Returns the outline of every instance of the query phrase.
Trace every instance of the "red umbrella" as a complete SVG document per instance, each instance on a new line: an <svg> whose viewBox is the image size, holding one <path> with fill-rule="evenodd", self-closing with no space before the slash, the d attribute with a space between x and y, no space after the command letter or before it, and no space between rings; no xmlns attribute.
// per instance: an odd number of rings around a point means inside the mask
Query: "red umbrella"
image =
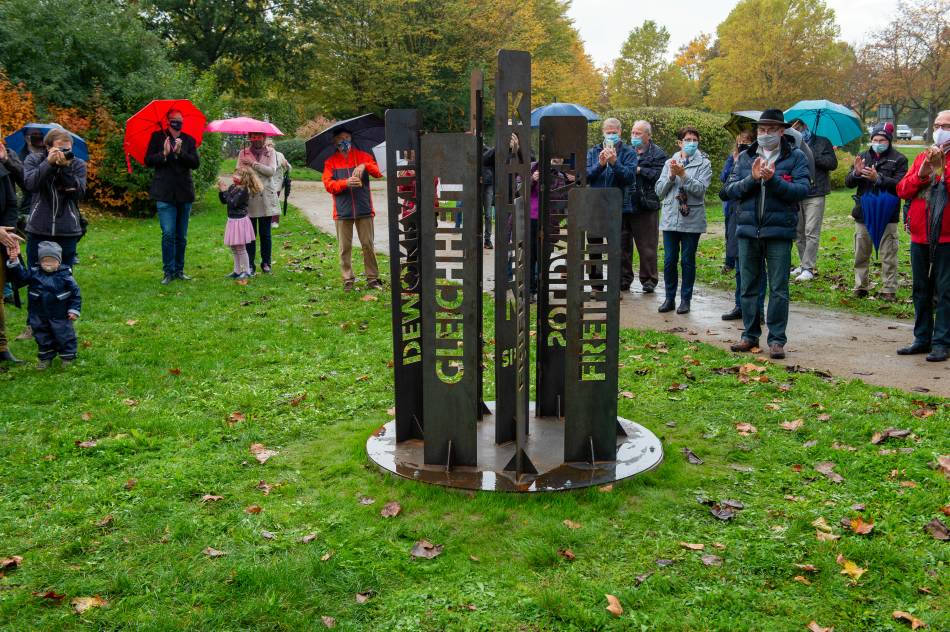
<svg viewBox="0 0 950 632"><path fill-rule="evenodd" d="M269 136L278 136L283 134L276 126L269 122L261 121L248 117L237 117L227 119L215 120L208 124L204 131L209 132L215 132L233 134L241 134L260 133Z"/></svg>
<svg viewBox="0 0 950 632"><path fill-rule="evenodd" d="M167 123L166 115L171 110L180 110L183 116L183 131L194 138L198 147L202 142L202 135L206 122L206 116L188 99L168 99L166 100L154 100L128 119L126 123L123 147L125 151L128 170L131 174L130 156L144 166L147 147L152 134L156 131L166 129Z"/></svg>

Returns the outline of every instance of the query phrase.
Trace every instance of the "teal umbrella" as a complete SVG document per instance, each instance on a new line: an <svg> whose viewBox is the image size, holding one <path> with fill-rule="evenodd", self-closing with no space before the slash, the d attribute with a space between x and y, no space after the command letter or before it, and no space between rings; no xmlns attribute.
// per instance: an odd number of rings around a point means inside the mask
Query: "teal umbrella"
<svg viewBox="0 0 950 632"><path fill-rule="evenodd" d="M863 126L859 117L854 111L847 107L827 100L805 100L797 103L785 111L785 121L791 121L797 118L802 120L814 134L825 137L835 146L842 146L862 136L864 132Z"/></svg>

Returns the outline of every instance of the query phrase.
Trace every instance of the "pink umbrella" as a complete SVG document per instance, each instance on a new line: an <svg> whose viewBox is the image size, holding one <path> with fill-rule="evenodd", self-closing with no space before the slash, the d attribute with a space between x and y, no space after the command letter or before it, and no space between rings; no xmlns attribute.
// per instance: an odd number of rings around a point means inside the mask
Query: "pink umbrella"
<svg viewBox="0 0 950 632"><path fill-rule="evenodd" d="M284 135L276 126L269 122L261 121L248 117L237 117L227 119L215 120L209 123L204 130L207 132L216 132L234 134L238 134L261 133L268 136Z"/></svg>

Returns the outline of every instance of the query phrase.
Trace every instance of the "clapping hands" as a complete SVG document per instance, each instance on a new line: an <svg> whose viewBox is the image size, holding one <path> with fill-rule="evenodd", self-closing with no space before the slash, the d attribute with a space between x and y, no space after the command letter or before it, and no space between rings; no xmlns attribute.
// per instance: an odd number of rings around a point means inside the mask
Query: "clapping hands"
<svg viewBox="0 0 950 632"><path fill-rule="evenodd" d="M774 175L775 171L775 167L760 157L757 157L752 165L752 175L754 179L764 181L770 180Z"/></svg>

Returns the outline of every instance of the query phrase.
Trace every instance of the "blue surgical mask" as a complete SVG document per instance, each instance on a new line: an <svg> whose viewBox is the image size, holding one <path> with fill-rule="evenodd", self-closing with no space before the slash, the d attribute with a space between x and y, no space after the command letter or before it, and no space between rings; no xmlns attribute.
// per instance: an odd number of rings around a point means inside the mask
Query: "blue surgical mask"
<svg viewBox="0 0 950 632"><path fill-rule="evenodd" d="M348 152L351 147L351 141L347 140L343 140L338 143L337 148L342 152Z"/></svg>
<svg viewBox="0 0 950 632"><path fill-rule="evenodd" d="M682 149L684 153L688 156L692 156L697 151L699 144L697 141L689 141L683 143Z"/></svg>
<svg viewBox="0 0 950 632"><path fill-rule="evenodd" d="M871 143L871 149L877 154L882 154L888 150L889 144L886 142L882 143Z"/></svg>
<svg viewBox="0 0 950 632"><path fill-rule="evenodd" d="M812 136L812 134L808 128L805 128L801 130L802 137L804 142L809 142Z"/></svg>
<svg viewBox="0 0 950 632"><path fill-rule="evenodd" d="M619 139L619 134L615 133L611 133L609 134L605 134L604 137L605 142L615 145L619 142L620 138Z"/></svg>
<svg viewBox="0 0 950 632"><path fill-rule="evenodd" d="M632 147L637 148L641 146L642 146L643 142L642 138L638 137L631 137L630 142Z"/></svg>

